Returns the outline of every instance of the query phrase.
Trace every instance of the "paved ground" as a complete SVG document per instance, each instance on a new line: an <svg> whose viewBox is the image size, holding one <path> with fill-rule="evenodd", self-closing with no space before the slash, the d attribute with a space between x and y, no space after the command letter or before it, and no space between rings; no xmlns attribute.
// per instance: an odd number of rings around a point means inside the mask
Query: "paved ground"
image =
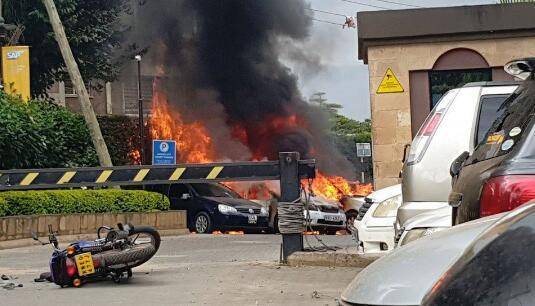
<svg viewBox="0 0 535 306"><path fill-rule="evenodd" d="M304 267L294 268L277 265L281 238L277 235L189 235L165 238L157 255L148 263L134 270L134 278L125 284L117 284L110 282L87 284L81 288L70 288L62 289L50 283L34 283L33 279L41 272L46 271L51 250L49 246L40 246L0 251L0 273L16 277L15 282L22 283L25 287L8 290L0 288L0 305L63 305L68 304L91 305L106 305L132 303L136 305L187 305L191 304L224 305L338 305L337 299L343 289L360 270L353 268ZM352 242L350 236L321 236L328 245L350 246Z"/></svg>

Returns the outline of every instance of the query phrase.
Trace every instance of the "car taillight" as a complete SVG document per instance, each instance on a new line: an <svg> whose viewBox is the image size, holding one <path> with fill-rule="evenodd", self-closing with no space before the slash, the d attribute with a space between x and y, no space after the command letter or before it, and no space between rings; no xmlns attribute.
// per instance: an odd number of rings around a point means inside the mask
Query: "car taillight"
<svg viewBox="0 0 535 306"><path fill-rule="evenodd" d="M71 277L73 277L77 272L77 268L75 263L73 259L69 258L66 258L66 264L67 274Z"/></svg>
<svg viewBox="0 0 535 306"><path fill-rule="evenodd" d="M480 216L482 217L496 214L512 210L517 207L535 198L535 175L511 175L509 176L501 176L492 178L487 181L483 188L480 200Z"/></svg>
<svg viewBox="0 0 535 306"><path fill-rule="evenodd" d="M414 164L418 162L422 157L430 143L433 136L440 123L443 116L443 112L437 111L430 114L418 132L412 143L407 161L410 164Z"/></svg>
<svg viewBox="0 0 535 306"><path fill-rule="evenodd" d="M432 136L439 124L442 116L442 113L438 112L434 113L430 120L426 122L421 131L421 136Z"/></svg>

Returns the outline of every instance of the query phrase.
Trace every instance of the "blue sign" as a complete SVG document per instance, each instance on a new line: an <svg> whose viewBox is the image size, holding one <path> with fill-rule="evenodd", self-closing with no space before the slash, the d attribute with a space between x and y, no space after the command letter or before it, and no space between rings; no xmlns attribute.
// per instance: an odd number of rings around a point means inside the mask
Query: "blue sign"
<svg viewBox="0 0 535 306"><path fill-rule="evenodd" d="M153 165L171 165L176 164L176 141L172 140L153 140L152 153L153 151L152 162Z"/></svg>

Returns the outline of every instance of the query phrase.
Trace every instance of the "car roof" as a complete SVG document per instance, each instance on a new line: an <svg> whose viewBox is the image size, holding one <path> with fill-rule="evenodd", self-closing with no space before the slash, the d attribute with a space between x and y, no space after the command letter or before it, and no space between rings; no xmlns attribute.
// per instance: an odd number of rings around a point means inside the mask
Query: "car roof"
<svg viewBox="0 0 535 306"><path fill-rule="evenodd" d="M463 86L463 88L472 87L481 87L500 86L506 86L519 85L523 82L521 81L506 80L502 81L492 81L474 82L468 83Z"/></svg>

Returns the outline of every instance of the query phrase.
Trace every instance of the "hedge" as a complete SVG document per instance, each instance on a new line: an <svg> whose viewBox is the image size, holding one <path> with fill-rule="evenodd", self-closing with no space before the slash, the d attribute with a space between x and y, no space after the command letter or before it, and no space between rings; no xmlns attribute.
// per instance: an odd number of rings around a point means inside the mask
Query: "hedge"
<svg viewBox="0 0 535 306"><path fill-rule="evenodd" d="M4 200L6 199L0 198L0 217L7 215L7 202Z"/></svg>
<svg viewBox="0 0 535 306"><path fill-rule="evenodd" d="M145 212L169 209L170 203L168 198L158 193L150 192L139 190L56 190L34 191L10 191L0 193L0 217L6 216L23 215L54 214L91 213L103 213L112 212L116 213L127 212Z"/></svg>

